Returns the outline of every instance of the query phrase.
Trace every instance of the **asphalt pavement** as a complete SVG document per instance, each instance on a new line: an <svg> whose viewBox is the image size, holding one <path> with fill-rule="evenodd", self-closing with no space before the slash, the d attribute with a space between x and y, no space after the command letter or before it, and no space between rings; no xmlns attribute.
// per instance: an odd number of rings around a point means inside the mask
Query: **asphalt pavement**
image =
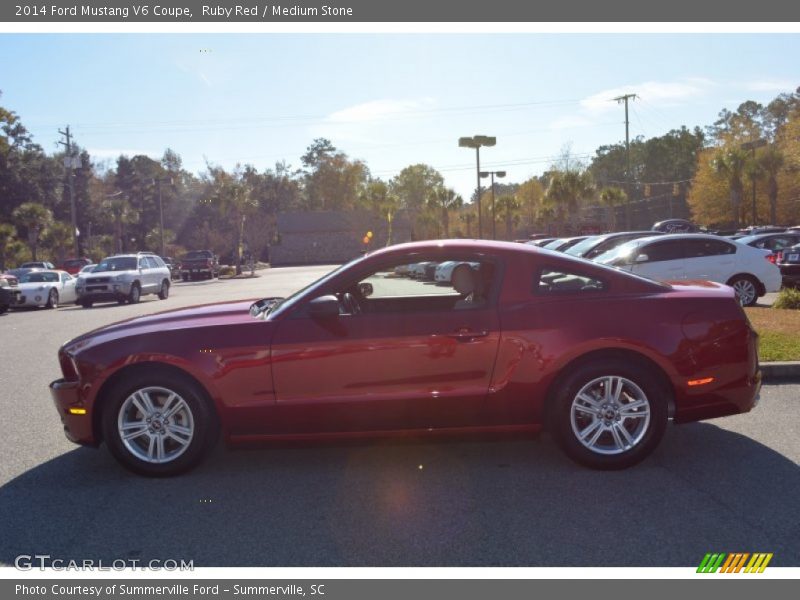
<svg viewBox="0 0 800 600"><path fill-rule="evenodd" d="M118 466L105 449L78 448L65 439L46 385L60 376L55 352L62 342L89 329L140 314L212 301L289 294L329 270L331 266L264 270L258 279L178 283L167 301L147 297L137 306L100 305L90 310L74 307L17 311L0 317L0 411L4 431L0 444L0 564L12 564L18 554L45 554L64 559L192 559L196 566L692 566L708 552L774 552L773 566L800 566L800 384L765 385L760 404L749 414L670 428L654 455L634 469L609 474L587 470L566 459L547 435L509 439L466 438L449 442L397 441L269 446L254 450L227 450L220 445L199 468L181 477L156 481L135 476Z"/></svg>

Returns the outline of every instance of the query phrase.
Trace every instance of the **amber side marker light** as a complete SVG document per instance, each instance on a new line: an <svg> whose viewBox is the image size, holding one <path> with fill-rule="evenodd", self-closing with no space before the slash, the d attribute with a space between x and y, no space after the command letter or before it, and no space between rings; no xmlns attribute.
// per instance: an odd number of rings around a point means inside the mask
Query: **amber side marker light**
<svg viewBox="0 0 800 600"><path fill-rule="evenodd" d="M81 408L71 407L73 408L69 408L69 413L73 415L84 415L88 412L85 408Z"/></svg>
<svg viewBox="0 0 800 600"><path fill-rule="evenodd" d="M709 377L705 378L697 379L687 381L687 385L691 387L705 385L714 381L715 377Z"/></svg>

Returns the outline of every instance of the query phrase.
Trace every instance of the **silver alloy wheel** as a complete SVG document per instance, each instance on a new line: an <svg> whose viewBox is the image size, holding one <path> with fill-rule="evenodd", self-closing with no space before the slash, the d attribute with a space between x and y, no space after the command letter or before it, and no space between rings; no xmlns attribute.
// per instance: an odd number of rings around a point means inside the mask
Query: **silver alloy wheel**
<svg viewBox="0 0 800 600"><path fill-rule="evenodd" d="M596 378L584 385L575 396L571 404L570 415L572 430L579 442L590 451L604 455L614 455L629 451L640 443L648 429L651 413L649 400L643 390L634 382L624 377L614 375Z"/></svg>
<svg viewBox="0 0 800 600"><path fill-rule="evenodd" d="M137 458L147 463L160 464L171 462L183 454L189 446L194 436L194 421L191 409L184 399L177 393L166 388L153 386L139 389L132 393L124 402L118 414L117 424L119 437L126 449Z"/></svg>
<svg viewBox="0 0 800 600"><path fill-rule="evenodd" d="M736 279L733 285L734 290L741 305L746 306L750 305L755 299L757 294L755 286L751 280L746 278Z"/></svg>

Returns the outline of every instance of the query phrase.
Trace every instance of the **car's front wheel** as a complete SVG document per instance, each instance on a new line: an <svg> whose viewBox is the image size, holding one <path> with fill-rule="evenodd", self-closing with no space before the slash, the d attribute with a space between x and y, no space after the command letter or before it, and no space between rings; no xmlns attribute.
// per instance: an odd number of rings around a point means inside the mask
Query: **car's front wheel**
<svg viewBox="0 0 800 600"><path fill-rule="evenodd" d="M161 285L158 295L159 299L164 300L168 298L170 285L168 281L164 280Z"/></svg>
<svg viewBox="0 0 800 600"><path fill-rule="evenodd" d="M139 474L153 477L170 476L185 472L200 462L214 438L214 414L209 402L198 386L182 376L167 371L146 376L132 377L114 387L105 399L102 416L103 435L113 456L127 468Z"/></svg>
<svg viewBox="0 0 800 600"><path fill-rule="evenodd" d="M138 284L134 283L131 287L130 291L127 298L128 303L135 304L139 302L141 296L141 292Z"/></svg>
<svg viewBox="0 0 800 600"><path fill-rule="evenodd" d="M567 455L578 463L597 469L612 470L627 468L641 461L655 449L664 433L668 419L668 393L646 366L626 361L605 359L583 365L565 377L556 393L550 424L559 443Z"/></svg>

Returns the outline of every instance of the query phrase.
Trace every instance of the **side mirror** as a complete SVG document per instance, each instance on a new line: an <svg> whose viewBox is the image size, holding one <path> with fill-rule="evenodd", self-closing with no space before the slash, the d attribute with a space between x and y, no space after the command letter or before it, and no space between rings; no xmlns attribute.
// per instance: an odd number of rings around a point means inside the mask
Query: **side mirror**
<svg viewBox="0 0 800 600"><path fill-rule="evenodd" d="M646 254L641 254L637 255L634 262L639 263L641 263L649 261L649 256Z"/></svg>
<svg viewBox="0 0 800 600"><path fill-rule="evenodd" d="M366 298L372 295L374 290L373 285L367 282L363 282L358 285L360 295L364 298Z"/></svg>
<svg viewBox="0 0 800 600"><path fill-rule="evenodd" d="M308 303L308 313L311 317L323 319L338 317L340 312L339 299L334 295L327 295L316 298Z"/></svg>

